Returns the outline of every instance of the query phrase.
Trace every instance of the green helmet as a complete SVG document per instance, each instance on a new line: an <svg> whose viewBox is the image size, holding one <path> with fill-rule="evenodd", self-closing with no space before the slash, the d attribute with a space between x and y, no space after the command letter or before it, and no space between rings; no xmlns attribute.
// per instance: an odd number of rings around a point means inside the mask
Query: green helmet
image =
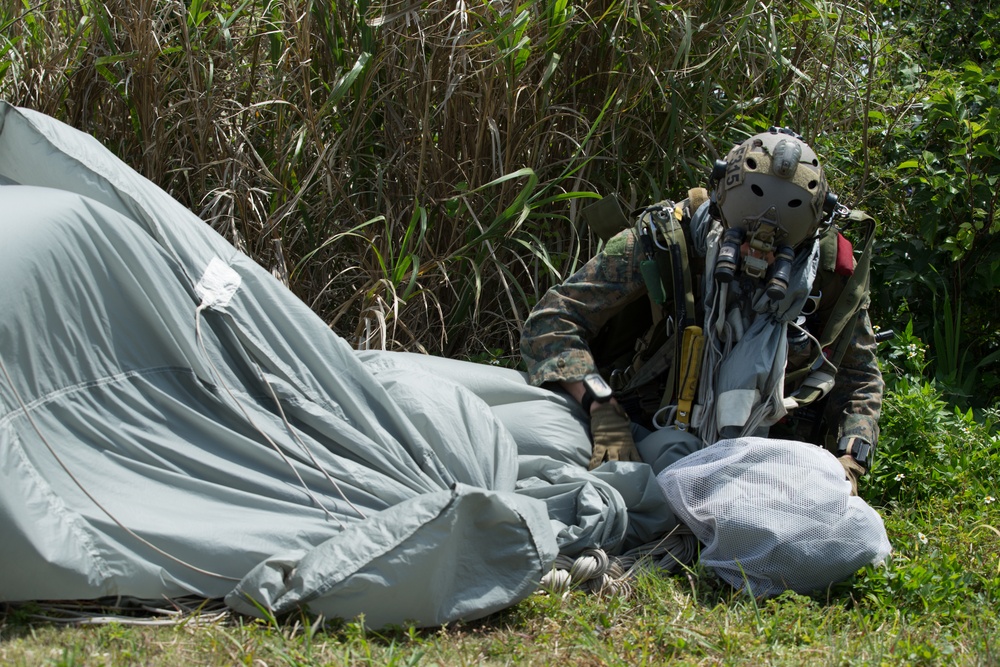
<svg viewBox="0 0 1000 667"><path fill-rule="evenodd" d="M726 227L742 229L751 234L762 231L762 225L773 230L773 243L795 247L815 235L824 215L830 194L821 165L814 151L797 135L786 129L772 128L769 132L755 135L733 148L726 157L723 174L721 160L714 175L717 181L713 195L718 215Z"/></svg>

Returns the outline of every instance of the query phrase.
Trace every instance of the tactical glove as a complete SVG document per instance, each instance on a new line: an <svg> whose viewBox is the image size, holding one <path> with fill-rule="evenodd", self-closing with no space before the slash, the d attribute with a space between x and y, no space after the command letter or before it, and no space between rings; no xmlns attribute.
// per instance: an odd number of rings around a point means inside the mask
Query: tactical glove
<svg viewBox="0 0 1000 667"><path fill-rule="evenodd" d="M606 461L641 461L632 436L631 423L623 409L615 403L601 403L594 406L591 413L591 431L593 443L592 457L589 466L590 471Z"/></svg>
<svg viewBox="0 0 1000 667"><path fill-rule="evenodd" d="M847 480L851 483L851 496L858 496L858 483L860 478L865 472L865 468L860 464L849 454L844 454L837 458L844 469Z"/></svg>

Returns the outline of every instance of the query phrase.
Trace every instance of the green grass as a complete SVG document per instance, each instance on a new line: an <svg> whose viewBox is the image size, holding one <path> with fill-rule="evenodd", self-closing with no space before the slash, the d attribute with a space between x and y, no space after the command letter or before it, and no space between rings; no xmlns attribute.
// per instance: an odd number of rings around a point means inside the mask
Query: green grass
<svg viewBox="0 0 1000 667"><path fill-rule="evenodd" d="M30 607L7 612L1 626L0 663L15 665L166 665L189 664L220 665L536 665L559 664L593 665L722 664L759 665L988 665L1000 662L1000 620L998 614L1000 535L979 526L1000 524L997 503L973 508L941 498L912 513L890 511L885 520L896 551L887 568L868 570L824 595L809 597L790 593L760 602L732 592L704 571L670 577L645 575L636 581L633 598L602 598L577 591L564 598L540 594L485 620L434 629L397 628L374 632L357 623L338 623L319 630L309 619L294 616L279 623L233 618L204 625L146 628L116 624L69 628L26 620Z"/></svg>
<svg viewBox="0 0 1000 667"><path fill-rule="evenodd" d="M919 399L926 416L932 416L925 402L936 395L932 386L917 399L906 385L888 393L882 464L862 483L862 495L877 498L894 551L885 566L861 570L853 579L810 597L791 593L760 601L735 592L701 567L674 576L644 574L634 581L631 596L598 596L576 591L562 597L539 593L506 610L478 621L427 629L400 627L373 631L357 621L333 621L322 627L302 613L270 622L233 616L191 616L171 627L141 627L118 623L80 627L35 618L45 610L35 605L9 606L0 618L0 664L23 665L235 665L709 665L1000 665L1000 499L994 475L1000 468L1000 438L987 423L968 422L941 405L936 409L945 416L933 421L939 447L920 456L901 452L908 443L919 448L927 435L922 421L902 422L897 416Z"/></svg>

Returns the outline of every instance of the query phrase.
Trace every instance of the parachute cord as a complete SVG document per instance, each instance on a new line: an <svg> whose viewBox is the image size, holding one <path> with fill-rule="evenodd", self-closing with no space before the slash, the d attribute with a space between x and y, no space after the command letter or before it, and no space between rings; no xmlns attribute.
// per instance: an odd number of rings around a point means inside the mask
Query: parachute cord
<svg viewBox="0 0 1000 667"><path fill-rule="evenodd" d="M349 500L347 496L338 483L327 471L317 459L312 451L299 436L297 432L287 418L276 393L271 385L261 373L261 378L266 385L276 405L283 422L291 435L300 446L318 471L327 479L347 505L351 508L363 519L367 519L366 514L359 508Z"/></svg>
<svg viewBox="0 0 1000 667"><path fill-rule="evenodd" d="M22 411L33 429L53 458L82 493L102 512L115 524L127 534L155 552L176 563L200 574L228 581L240 581L240 578L231 577L200 568L177 557L165 551L139 535L126 526L86 489L82 483L71 471L54 449L42 432L17 389L2 358L0 358L0 368L15 397Z"/></svg>
<svg viewBox="0 0 1000 667"><path fill-rule="evenodd" d="M313 464L316 470L322 474L336 491L343 501L360 516L361 519L367 519L366 515L361 509L351 502L339 484L318 461L312 451L300 437L297 431L291 424L286 415L279 399L272 385L265 377L258 364L256 368L260 380L266 385L284 425L290 434L300 446L302 450ZM200 332L200 318L196 318L196 333L203 351L208 359ZM272 441L259 429L260 434L277 449L278 445ZM209 361L218 378L217 370L209 357ZM229 391L230 396L238 403L238 399ZM304 482L299 476L299 479L308 492ZM285 457L285 461L291 468L291 464ZM342 527L344 527L342 523L338 521ZM201 305L198 309L202 309ZM221 380L219 384L223 384ZM323 507L324 511L328 511Z"/></svg>
<svg viewBox="0 0 1000 667"><path fill-rule="evenodd" d="M207 351L201 329L201 318L204 310L209 304L203 303L196 308L195 315L195 332L198 343L218 383L226 392L236 405L251 426L271 447L279 456L296 477L305 493L327 517L334 520L342 529L346 528L345 524L325 506L321 499L310 489L296 468L282 449L254 420L241 401L224 381ZM287 419L271 386L261 374L261 378L267 386L278 407L279 414L286 427L294 434L293 428ZM356 507L347 500L345 495L336 482L327 475L327 477L345 500L364 519L365 515ZM317 464L317 468L324 472L321 466ZM296 440L302 445L296 434Z"/></svg>
<svg viewBox="0 0 1000 667"><path fill-rule="evenodd" d="M553 563L552 569L543 576L537 593L566 596L573 590L583 590L600 595L615 595L627 598L632 594L632 580L641 572L651 570L664 570L673 573L693 563L697 556L698 541L688 527L680 524L660 539L635 548L619 556L608 556L604 550L597 548L586 549L576 557L560 554Z"/></svg>

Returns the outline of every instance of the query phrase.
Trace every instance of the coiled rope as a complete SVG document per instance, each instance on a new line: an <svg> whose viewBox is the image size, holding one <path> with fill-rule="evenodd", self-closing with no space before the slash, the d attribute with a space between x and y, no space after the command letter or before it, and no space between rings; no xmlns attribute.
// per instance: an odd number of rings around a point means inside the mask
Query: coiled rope
<svg viewBox="0 0 1000 667"><path fill-rule="evenodd" d="M686 526L680 524L660 539L635 548L619 556L610 556L600 548L588 548L575 557L561 554L556 558L551 570L542 577L538 592L544 594L565 595L574 590L583 590L590 593L627 597L632 595L631 580L643 571L664 570L672 574L695 561L698 550L698 540Z"/></svg>

